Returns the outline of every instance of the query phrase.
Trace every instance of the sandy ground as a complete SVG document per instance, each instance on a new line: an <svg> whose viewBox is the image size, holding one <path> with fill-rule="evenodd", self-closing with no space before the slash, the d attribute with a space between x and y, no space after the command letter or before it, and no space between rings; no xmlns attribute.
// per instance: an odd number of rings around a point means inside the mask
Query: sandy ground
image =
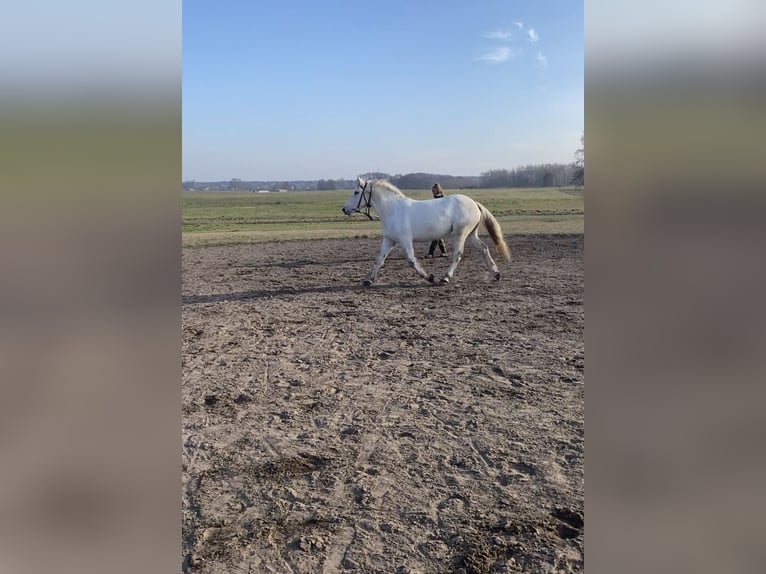
<svg viewBox="0 0 766 574"><path fill-rule="evenodd" d="M487 278L479 252L467 250L451 286L429 286L408 267L400 250L393 251L373 288L359 285L378 251L379 240L368 238L185 249L183 254L182 385L183 431L183 568L185 572L396 573L580 572L584 570L584 308L584 236L509 235L513 263L498 262L503 275L498 283ZM426 269L444 270L446 259L425 260ZM422 256L426 244L415 247Z"/></svg>

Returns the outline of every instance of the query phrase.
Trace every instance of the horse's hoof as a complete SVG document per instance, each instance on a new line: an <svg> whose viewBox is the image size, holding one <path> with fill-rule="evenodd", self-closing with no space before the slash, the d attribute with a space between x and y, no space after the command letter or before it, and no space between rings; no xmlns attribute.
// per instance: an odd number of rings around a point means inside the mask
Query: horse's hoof
<svg viewBox="0 0 766 574"><path fill-rule="evenodd" d="M443 285L449 284L450 281L448 277L444 276L440 281L440 284Z"/></svg>
<svg viewBox="0 0 766 574"><path fill-rule="evenodd" d="M433 274L433 273L427 277L427 281L433 284L435 282L435 278Z"/></svg>
<svg viewBox="0 0 766 574"><path fill-rule="evenodd" d="M496 281L500 279L500 272L498 271L494 273L494 278Z"/></svg>
<svg viewBox="0 0 766 574"><path fill-rule="evenodd" d="M364 279L362 284L364 285L362 286L368 287L372 285L372 281L368 279Z"/></svg>

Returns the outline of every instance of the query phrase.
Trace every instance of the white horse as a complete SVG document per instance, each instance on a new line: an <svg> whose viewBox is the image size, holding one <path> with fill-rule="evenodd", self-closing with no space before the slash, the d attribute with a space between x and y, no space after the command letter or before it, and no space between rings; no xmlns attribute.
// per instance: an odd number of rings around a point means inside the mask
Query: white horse
<svg viewBox="0 0 766 574"><path fill-rule="evenodd" d="M419 201L407 197L397 188L386 180L364 180L358 176L356 188L341 210L347 215L364 210L369 217L369 208L374 209L381 221L382 242L379 254L372 269L362 283L367 287L374 282L390 251L398 244L404 251L410 264L421 277L433 283L435 275L426 273L418 262L414 254L413 241L430 241L449 235L452 242L452 261L440 284L449 283L462 256L466 240L482 251L487 268L494 274L495 280L499 279L500 274L487 246L478 236L479 223L483 223L502 257L510 263L510 253L497 220L484 206L464 195L449 195L442 198Z"/></svg>

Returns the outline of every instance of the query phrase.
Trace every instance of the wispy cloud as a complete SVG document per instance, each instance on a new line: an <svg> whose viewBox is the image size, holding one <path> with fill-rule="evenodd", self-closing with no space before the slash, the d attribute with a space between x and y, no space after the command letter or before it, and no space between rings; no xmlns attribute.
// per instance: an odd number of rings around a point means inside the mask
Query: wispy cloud
<svg viewBox="0 0 766 574"><path fill-rule="evenodd" d="M522 44L526 44L525 38L536 49L540 39L537 30L527 26L520 20L514 20L511 25L485 32L481 36L496 43L496 47L488 49L476 57L476 61L495 63L503 63L520 54L532 55L534 51L524 48ZM536 51L535 62L538 70L546 70L548 66L548 61L541 51Z"/></svg>
<svg viewBox="0 0 766 574"><path fill-rule="evenodd" d="M495 63L501 63L507 61L513 56L513 52L509 47L502 46L479 55L475 60L484 61Z"/></svg>
<svg viewBox="0 0 766 574"><path fill-rule="evenodd" d="M489 32L483 34L483 37L487 39L504 41L510 39L512 34L510 30L504 30L500 29Z"/></svg>

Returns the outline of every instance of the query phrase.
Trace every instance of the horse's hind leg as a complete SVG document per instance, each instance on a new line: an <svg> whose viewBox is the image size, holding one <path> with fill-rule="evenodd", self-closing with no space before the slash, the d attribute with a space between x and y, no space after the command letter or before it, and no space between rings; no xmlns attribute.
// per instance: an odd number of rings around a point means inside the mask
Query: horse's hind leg
<svg viewBox="0 0 766 574"><path fill-rule="evenodd" d="M372 269L362 283L366 286L370 286L375 280L380 269L383 265L386 258L395 245L390 239L384 237L381 244L381 249Z"/></svg>
<svg viewBox="0 0 766 574"><path fill-rule="evenodd" d="M478 237L478 228L468 238L471 244L481 250L482 252L485 264L488 269L494 276L495 280L499 280L500 274L495 262L491 256L488 246Z"/></svg>
<svg viewBox="0 0 766 574"><path fill-rule="evenodd" d="M450 282L463 255L466 238L466 234L464 232L453 238L452 242L453 246L452 259L449 267L447 271L440 281L441 284L446 284Z"/></svg>
<svg viewBox="0 0 766 574"><path fill-rule="evenodd" d="M414 252L414 248L411 241L407 244L402 246L404 250L410 266L414 268L419 275L423 278L432 283L434 282L434 278L433 274L428 274L420 265L417 260Z"/></svg>

